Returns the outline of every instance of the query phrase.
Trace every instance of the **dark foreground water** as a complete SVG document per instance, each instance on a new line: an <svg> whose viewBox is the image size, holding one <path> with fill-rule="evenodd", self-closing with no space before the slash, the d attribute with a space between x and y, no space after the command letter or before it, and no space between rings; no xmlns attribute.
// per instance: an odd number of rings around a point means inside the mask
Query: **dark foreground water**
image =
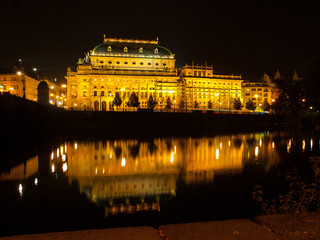
<svg viewBox="0 0 320 240"><path fill-rule="evenodd" d="M297 168L302 176L309 176L308 156L319 155L319 136L315 134L300 134L266 131L268 132L197 138L161 138L149 140L128 139L124 140L106 140L68 141L40 147L38 155L28 159L21 159L21 164L12 167L9 172L0 172L0 219L0 236L27 233L110 227L145 225L157 226L161 224L252 217L258 213L251 196L253 187L258 184L262 185L267 196L276 196L286 189L285 175L288 169Z"/></svg>

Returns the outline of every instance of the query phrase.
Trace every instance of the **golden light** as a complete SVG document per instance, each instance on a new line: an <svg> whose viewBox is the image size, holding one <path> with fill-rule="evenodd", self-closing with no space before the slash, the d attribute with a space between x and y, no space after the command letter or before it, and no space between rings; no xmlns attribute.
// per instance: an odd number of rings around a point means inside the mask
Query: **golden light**
<svg viewBox="0 0 320 240"><path fill-rule="evenodd" d="M62 84L61 86L62 88L66 88L68 86L66 84Z"/></svg>
<svg viewBox="0 0 320 240"><path fill-rule="evenodd" d="M218 147L216 150L215 156L218 161L219 158L219 151L220 151Z"/></svg>
<svg viewBox="0 0 320 240"><path fill-rule="evenodd" d="M74 148L77 149L78 147L77 142L74 143Z"/></svg>
<svg viewBox="0 0 320 240"><path fill-rule="evenodd" d="M259 98L258 97L257 93L256 95L254 95L255 98Z"/></svg>
<svg viewBox="0 0 320 240"><path fill-rule="evenodd" d="M65 173L68 169L68 166L66 162L64 162L62 166L63 173L64 171Z"/></svg>
<svg viewBox="0 0 320 240"><path fill-rule="evenodd" d="M171 152L170 161L170 163L174 163L174 152Z"/></svg>
<svg viewBox="0 0 320 240"><path fill-rule="evenodd" d="M17 75L21 76L19 75L22 75L22 72L18 71L17 74Z"/></svg>
<svg viewBox="0 0 320 240"><path fill-rule="evenodd" d="M52 89L54 89L54 86L49 87Z"/></svg>
<svg viewBox="0 0 320 240"><path fill-rule="evenodd" d="M257 145L255 148L255 156L257 159L259 152L259 147Z"/></svg>
<svg viewBox="0 0 320 240"><path fill-rule="evenodd" d="M302 149L304 152L305 148L305 140L302 140Z"/></svg>
<svg viewBox="0 0 320 240"><path fill-rule="evenodd" d="M53 163L51 166L51 171L52 173L55 172L55 165Z"/></svg>
<svg viewBox="0 0 320 240"><path fill-rule="evenodd" d="M14 90L14 88L12 87L10 87L9 90Z"/></svg>
<svg viewBox="0 0 320 240"><path fill-rule="evenodd" d="M126 159L124 158L122 158L121 163L121 167L125 167L126 165Z"/></svg>
<svg viewBox="0 0 320 240"><path fill-rule="evenodd" d="M52 152L51 155L51 160L55 159L54 158L54 152Z"/></svg>

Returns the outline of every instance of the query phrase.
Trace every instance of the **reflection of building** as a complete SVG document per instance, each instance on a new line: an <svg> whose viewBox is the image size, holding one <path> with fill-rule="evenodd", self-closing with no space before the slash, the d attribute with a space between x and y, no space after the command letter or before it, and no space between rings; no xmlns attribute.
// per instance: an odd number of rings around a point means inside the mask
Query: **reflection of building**
<svg viewBox="0 0 320 240"><path fill-rule="evenodd" d="M158 40L154 41L104 38L104 42L93 49L83 60L79 59L76 73L72 71L69 67L67 71L67 105L73 109L86 110L97 110L104 111L113 109L113 101L117 93L127 103L130 94L134 92L139 96L140 108L146 108L149 96L152 95L158 102L157 109L162 109L166 106L166 102L169 96L174 108L177 108L181 100L188 103L187 109L193 109L195 100L200 104L198 108L207 109L208 101L212 102L222 108L230 108L230 101L234 98L241 97L241 76L225 75L213 75L213 67L186 66L182 69L180 76L175 65L175 55L169 50L159 45ZM127 108L124 103L119 109Z"/></svg>
<svg viewBox="0 0 320 240"><path fill-rule="evenodd" d="M4 172L0 174L0 181L13 180L25 180L34 175L38 173L38 155L27 160L25 164L23 163L20 164L14 167L12 167L8 173Z"/></svg>

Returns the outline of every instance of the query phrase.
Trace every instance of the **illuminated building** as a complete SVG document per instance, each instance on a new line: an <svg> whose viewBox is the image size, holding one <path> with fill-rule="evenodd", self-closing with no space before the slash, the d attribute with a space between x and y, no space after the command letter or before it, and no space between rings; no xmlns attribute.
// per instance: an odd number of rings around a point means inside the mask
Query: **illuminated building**
<svg viewBox="0 0 320 240"><path fill-rule="evenodd" d="M147 101L150 95L154 97L158 103L155 109L164 109L169 96L172 103L173 110L178 108L180 101L187 103L186 110L198 109L208 109L208 101L213 101L213 108L230 109L230 101L235 98L241 98L241 76L227 75L213 75L213 67L201 66L186 66L181 69L176 68L175 63L175 55L168 49L159 45L158 40L152 41L140 40L118 39L108 38L104 37L104 42L95 47L84 59L79 59L78 66L76 71L72 71L70 67L67 70L67 106L73 109L80 110L86 110L105 111L114 109L113 101L117 93L121 96L123 103L117 110L132 110L125 105L128 100L131 93L134 92L138 95L140 103L140 108L147 108ZM195 108L194 105L195 101L200 105Z"/></svg>
<svg viewBox="0 0 320 240"><path fill-rule="evenodd" d="M244 105L250 99L255 103L257 107L261 107L265 100L270 104L276 101L276 100L279 95L279 90L276 86L277 81L281 81L286 84L285 82L296 81L300 81L303 79L297 75L296 70L293 75L281 75L278 69L275 74L270 74L264 73L264 74L260 81L246 81L242 83L242 91L243 101Z"/></svg>
<svg viewBox="0 0 320 240"><path fill-rule="evenodd" d="M162 100L169 95L172 99L176 99L176 90L177 70L175 67L175 56L167 49L158 44L158 40L154 41L120 39L104 38L104 42L93 49L83 60L79 59L77 71L73 73L69 67L66 78L67 80L67 105L75 109L102 110L104 111L113 109L112 102L117 92L125 103L133 91L139 95L140 107L146 108L149 96L152 95L158 100L158 107L160 108L166 103ZM127 108L124 103L119 109Z"/></svg>
<svg viewBox="0 0 320 240"><path fill-rule="evenodd" d="M0 74L0 90L1 94L4 93L9 93L16 96L23 98L25 94L25 99L33 101L37 101L38 91L37 89L40 81L25 74L21 71L17 71L16 73L4 73ZM48 80L45 80L49 87L49 100L51 104L59 106L63 106L66 99L66 94L62 92L64 88L57 85Z"/></svg>
<svg viewBox="0 0 320 240"><path fill-rule="evenodd" d="M240 74L239 76L233 75L219 75L213 74L213 67L211 66L185 65L180 73L179 85L179 89L180 97L186 104L186 110L201 109L231 109L231 104L233 99L241 98L241 87L242 79Z"/></svg>

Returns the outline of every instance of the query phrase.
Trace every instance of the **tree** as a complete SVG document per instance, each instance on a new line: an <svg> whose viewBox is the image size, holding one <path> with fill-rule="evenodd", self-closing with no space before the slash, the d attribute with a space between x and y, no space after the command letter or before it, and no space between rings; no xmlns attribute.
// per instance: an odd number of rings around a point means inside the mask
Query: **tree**
<svg viewBox="0 0 320 240"><path fill-rule="evenodd" d="M173 104L169 96L168 98L167 96L165 109L168 111L172 109L172 104Z"/></svg>
<svg viewBox="0 0 320 240"><path fill-rule="evenodd" d="M208 109L213 109L213 103L210 99L208 102Z"/></svg>
<svg viewBox="0 0 320 240"><path fill-rule="evenodd" d="M178 106L180 111L182 111L184 109L185 105L185 104L184 100L180 100L179 105Z"/></svg>
<svg viewBox="0 0 320 240"><path fill-rule="evenodd" d="M133 107L138 108L140 104L139 99L139 98L135 92L132 92L130 96L129 97L129 101L126 103L128 107Z"/></svg>
<svg viewBox="0 0 320 240"><path fill-rule="evenodd" d="M153 97L151 93L147 102L147 106L148 108L153 110L156 106L158 103Z"/></svg>
<svg viewBox="0 0 320 240"><path fill-rule="evenodd" d="M119 106L120 107L123 101L122 100L119 93L117 92L116 92L113 102L113 104L117 107L117 111Z"/></svg>
<svg viewBox="0 0 320 240"><path fill-rule="evenodd" d="M194 101L194 107L195 109L199 108L199 103L196 101Z"/></svg>
<svg viewBox="0 0 320 240"><path fill-rule="evenodd" d="M232 106L234 110L241 110L243 106L239 98L235 99L234 98Z"/></svg>
<svg viewBox="0 0 320 240"><path fill-rule="evenodd" d="M261 107L263 111L269 111L271 106L270 105L266 99L265 99Z"/></svg>
<svg viewBox="0 0 320 240"><path fill-rule="evenodd" d="M256 104L251 100L253 99L249 99L249 100L246 104L246 109L251 110L255 110L256 108Z"/></svg>

